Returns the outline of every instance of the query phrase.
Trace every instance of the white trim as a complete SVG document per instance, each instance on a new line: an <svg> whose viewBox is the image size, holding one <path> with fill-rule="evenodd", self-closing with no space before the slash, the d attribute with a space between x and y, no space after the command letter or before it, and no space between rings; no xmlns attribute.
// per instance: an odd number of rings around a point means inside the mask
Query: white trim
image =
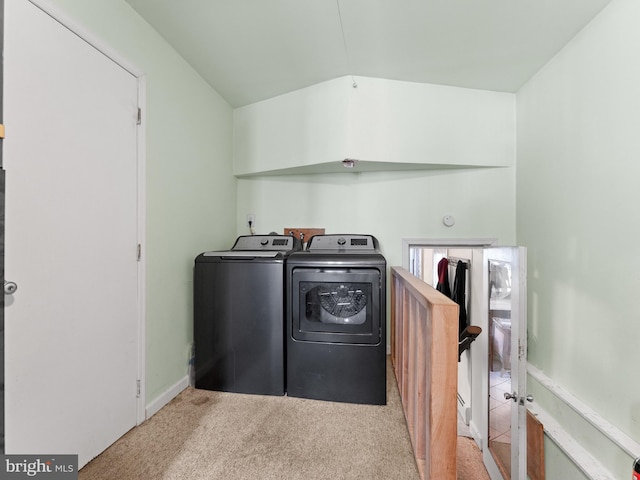
<svg viewBox="0 0 640 480"><path fill-rule="evenodd" d="M640 452L640 444L605 419L599 414L592 409L552 380L536 367L528 362L527 367L528 374L587 422L598 430L607 438L632 458L636 458Z"/></svg>
<svg viewBox="0 0 640 480"><path fill-rule="evenodd" d="M476 424L472 419L469 423L469 430L473 439L478 447L482 452L483 449L483 439L481 434Z"/></svg>
<svg viewBox="0 0 640 480"><path fill-rule="evenodd" d="M168 389L148 405L146 409L146 419L150 418L167 404L174 398L189 386L189 377L185 376L175 384Z"/></svg>
<svg viewBox="0 0 640 480"><path fill-rule="evenodd" d="M415 237L417 238L407 238L403 239L403 244L405 241L408 245L445 246L450 246L454 247L459 246L494 246L499 239L495 238L433 238Z"/></svg>
<svg viewBox="0 0 640 480"><path fill-rule="evenodd" d="M427 247L431 246L454 247L485 247L494 246L498 240L497 238L445 238L441 239L425 238L402 238L402 267L409 270L410 248L416 246L423 246Z"/></svg>
<svg viewBox="0 0 640 480"><path fill-rule="evenodd" d="M138 169L137 174L138 192L137 213L138 217L137 236L141 250L138 265L138 298L139 304L138 317L138 378L140 382L140 393L137 399L136 412L136 421L139 426L146 418L145 406L146 402L146 119L147 103L146 76L138 76L138 106L141 110L141 122L137 129L137 161Z"/></svg>
<svg viewBox="0 0 640 480"><path fill-rule="evenodd" d="M528 407L543 425L546 434L573 463L586 476L591 480L616 480L614 476L585 449L548 413L538 405L535 404Z"/></svg>
<svg viewBox="0 0 640 480"><path fill-rule="evenodd" d="M95 33L81 25L78 20L72 17L55 5L51 3L51 0L27 0L48 15L67 29L75 34L124 69L136 77L144 76L144 72L139 69L108 44L102 38L98 37Z"/></svg>
<svg viewBox="0 0 640 480"><path fill-rule="evenodd" d="M466 425L469 425L471 417L471 410L470 406L467 406L465 401L462 397L458 391L457 398L457 406L458 414L462 419Z"/></svg>

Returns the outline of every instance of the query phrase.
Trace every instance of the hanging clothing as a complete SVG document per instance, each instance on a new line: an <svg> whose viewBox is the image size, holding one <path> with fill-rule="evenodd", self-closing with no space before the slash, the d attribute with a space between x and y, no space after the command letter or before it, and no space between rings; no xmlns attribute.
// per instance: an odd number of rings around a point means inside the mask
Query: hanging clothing
<svg viewBox="0 0 640 480"><path fill-rule="evenodd" d="M462 261L458 261L456 268L453 289L451 299L459 305L459 334L461 334L468 325L467 318L465 293L466 285L466 277L467 263Z"/></svg>
<svg viewBox="0 0 640 480"><path fill-rule="evenodd" d="M442 258L438 264L438 281L436 289L451 299L451 293L448 274L448 263L449 263L447 258Z"/></svg>

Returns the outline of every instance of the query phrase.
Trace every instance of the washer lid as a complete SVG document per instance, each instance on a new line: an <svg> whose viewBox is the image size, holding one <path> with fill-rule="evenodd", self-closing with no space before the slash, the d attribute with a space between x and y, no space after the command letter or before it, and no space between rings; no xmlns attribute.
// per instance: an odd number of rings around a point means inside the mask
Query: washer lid
<svg viewBox="0 0 640 480"><path fill-rule="evenodd" d="M234 258L274 258L282 255L280 251L212 251L210 252L204 252L202 256L209 257Z"/></svg>

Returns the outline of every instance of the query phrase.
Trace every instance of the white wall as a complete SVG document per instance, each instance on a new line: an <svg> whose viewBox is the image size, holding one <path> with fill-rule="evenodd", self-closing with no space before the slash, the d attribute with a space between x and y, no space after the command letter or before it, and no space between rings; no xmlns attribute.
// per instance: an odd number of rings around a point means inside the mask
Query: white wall
<svg viewBox="0 0 640 480"><path fill-rule="evenodd" d="M640 440L640 384L637 380L640 355L636 333L640 316L640 271L638 206L640 202L640 133L640 3L635 0L615 0L517 93L517 240L529 251L529 361L555 382L582 401L631 438ZM570 434L617 478L629 478L631 460L605 438L574 419L558 401L533 380L531 386L543 407L553 412ZM563 478L553 471L556 452L548 456L551 472L547 478Z"/></svg>
<svg viewBox="0 0 640 480"><path fill-rule="evenodd" d="M147 104L144 112L146 123L146 216L147 308L146 327L147 356L146 401L150 404L187 375L192 333L192 269L195 256L205 250L227 247L234 239L236 182L232 174L232 109L128 4L121 0L43 0L83 29L145 73L147 85Z"/></svg>

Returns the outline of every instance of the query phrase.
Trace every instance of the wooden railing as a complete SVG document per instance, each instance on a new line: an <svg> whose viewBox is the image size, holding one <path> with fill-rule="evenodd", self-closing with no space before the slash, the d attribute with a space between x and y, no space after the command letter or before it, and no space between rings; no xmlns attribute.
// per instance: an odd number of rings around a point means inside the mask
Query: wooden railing
<svg viewBox="0 0 640 480"><path fill-rule="evenodd" d="M458 328L458 305L445 296L401 267L391 267L391 356L417 465L423 480L456 480L457 409Z"/></svg>

